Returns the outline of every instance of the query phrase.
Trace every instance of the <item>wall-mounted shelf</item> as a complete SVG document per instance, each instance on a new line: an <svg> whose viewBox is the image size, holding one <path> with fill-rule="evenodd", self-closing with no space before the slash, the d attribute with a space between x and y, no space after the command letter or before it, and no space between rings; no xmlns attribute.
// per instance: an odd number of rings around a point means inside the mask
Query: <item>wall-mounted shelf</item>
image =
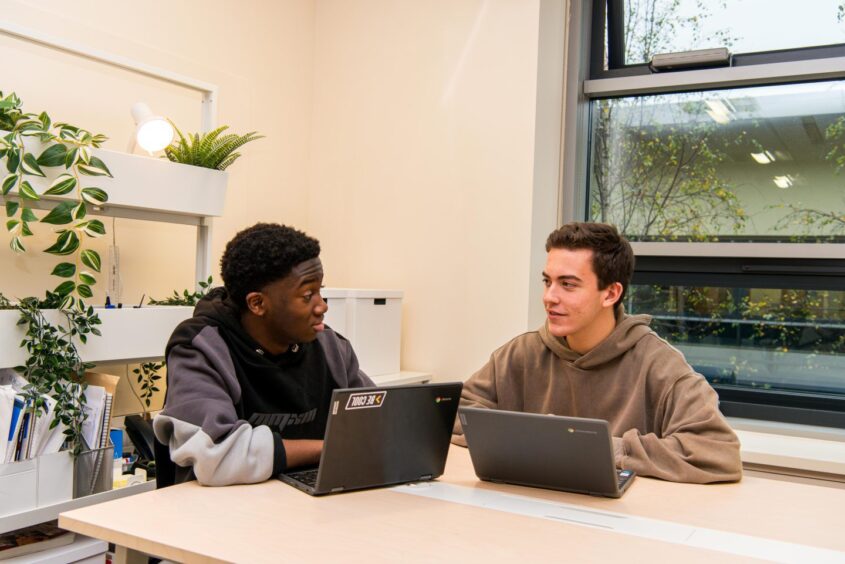
<svg viewBox="0 0 845 564"><path fill-rule="evenodd" d="M170 162L166 160L96 149L94 153L106 163L114 177L83 177L84 185L100 187L108 192L109 200L101 209L89 210L91 214L197 226L197 280L205 280L210 272L210 217L222 215L228 174L224 172ZM175 327L192 314L193 307L165 306L149 306L138 308L128 306L120 309L98 309L102 337L91 336L87 344L79 347L82 360L89 362L136 362L163 357L166 343ZM143 485L118 489L0 517L0 533L57 518L60 512L154 489L156 484L152 481ZM25 333L17 324L20 313L16 310L0 310L0 368L10 368L25 363L27 353L19 347ZM40 193L62 171L46 169L47 178L27 177ZM61 314L57 311L44 311L49 322L61 324ZM40 155L40 148L31 147L32 152ZM50 202L34 202L47 207Z"/></svg>
<svg viewBox="0 0 845 564"><path fill-rule="evenodd" d="M88 210L90 214L141 220L191 225L197 226L196 280L206 280L210 273L211 218L223 215L228 177L228 172L171 162L167 160L95 148L92 153L104 161L114 178L81 176L82 185L103 188L110 198L103 206ZM56 177L66 171L63 167L44 168L45 177L26 176L38 193L43 193ZM68 196L47 196L38 201L27 201L34 209L51 208L50 201L68 199ZM25 138L24 144L28 151L38 156L44 149L44 145L35 138ZM17 189L8 193L7 198L17 199Z"/></svg>
<svg viewBox="0 0 845 564"><path fill-rule="evenodd" d="M162 357L169 336L178 324L192 315L193 308L185 306L147 306L139 308L127 307L119 309L96 308L96 312L103 323L98 327L103 336L90 336L87 344L78 346L83 361L96 363L113 362L137 362L149 359ZM0 310L0 368L23 365L27 357L25 350L19 346L25 335L24 329L16 325L20 315L17 310ZM62 324L61 314L56 310L46 310L44 315L51 324Z"/></svg>

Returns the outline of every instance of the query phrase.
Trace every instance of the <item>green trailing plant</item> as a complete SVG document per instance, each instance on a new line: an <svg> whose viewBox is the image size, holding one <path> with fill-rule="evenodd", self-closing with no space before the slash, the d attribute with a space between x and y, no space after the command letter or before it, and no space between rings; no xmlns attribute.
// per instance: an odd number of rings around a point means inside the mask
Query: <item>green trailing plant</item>
<svg viewBox="0 0 845 564"><path fill-rule="evenodd" d="M95 273L101 272L100 254L86 246L88 240L105 235L105 226L101 220L87 218L88 206L100 206L107 202L108 194L97 186L83 186L82 177L112 177L106 164L92 153L92 149L100 146L106 139L104 135L92 133L67 123L54 123L45 111L38 114L23 112L21 99L14 93L4 96L0 91L0 128L5 132L0 139L0 161L5 161L6 174L2 181L2 195L6 216L6 227L11 236L10 245L15 252L25 253L24 238L33 235L32 224L41 223L56 226L56 240L44 252L64 258L51 272L62 280L52 292L64 297L62 307L88 311L81 300L93 297L91 286L96 283ZM37 179L45 178L49 169L59 169L59 174L39 193ZM34 205L37 201L42 208L48 202L46 213L39 218Z"/></svg>
<svg viewBox="0 0 845 564"><path fill-rule="evenodd" d="M16 309L16 306L1 293L0 294L0 310L7 310Z"/></svg>
<svg viewBox="0 0 845 564"><path fill-rule="evenodd" d="M33 297L22 299L16 308L22 313L17 325L25 327L25 336L20 345L29 353L25 365L14 368L28 381L23 393L33 414L33 419L44 414L45 403L42 396L49 395L56 401L50 428L55 428L60 422L66 426L64 432L71 452L76 455L83 450L82 427L85 418L84 405L84 390L86 386L83 378L85 371L94 365L81 360L75 340L85 343L89 334L100 335L98 327L100 321L90 306L84 312L77 308L61 310L66 320L66 325L54 325L47 321L42 311L43 303ZM46 303L51 305L65 298L54 293L48 293Z"/></svg>
<svg viewBox="0 0 845 564"><path fill-rule="evenodd" d="M142 363L132 371L136 376L136 380L140 388L140 395L133 386L133 391L141 404L144 411L143 416L149 420L148 408L149 410L153 396L161 390L157 386L157 381L163 377L158 373L165 365L164 361L159 362L152 362Z"/></svg>
<svg viewBox="0 0 845 564"><path fill-rule="evenodd" d="M219 170L224 170L241 156L236 150L248 142L265 137L255 132L250 132L244 135L230 134L221 135L229 126L222 126L210 132L200 134L196 133L185 135L173 124L179 139L164 149L165 155L170 161Z"/></svg>
<svg viewBox="0 0 845 564"><path fill-rule="evenodd" d="M181 294L175 289L172 295L160 300L153 298L149 300L149 305L182 306L195 306L199 300L206 295L211 288L213 283L211 275L206 281L199 281L198 285L200 286L199 290L192 292L188 289L184 289Z"/></svg>
<svg viewBox="0 0 845 564"><path fill-rule="evenodd" d="M20 345L29 353L25 365L16 368L29 382L25 392L34 418L44 414L44 393L57 402L50 425L64 424L67 441L72 452L77 455L83 447L82 426L85 417L83 373L93 365L81 361L76 342L85 343L89 335L99 335L100 318L83 300L93 297L92 287L101 268L101 257L86 243L106 233L102 220L88 218L89 206L99 207L108 201L108 194L83 178L112 177L106 164L91 151L101 146L106 137L63 122L54 123L46 111L39 114L23 112L21 99L14 92L5 96L0 93L0 165L6 169L0 187L11 248L18 253L26 253L25 238L33 235L33 225L40 224L54 226L55 242L43 251L61 258L50 274L62 279L43 301L24 297L16 307L21 312L18 324L24 326L26 336ZM45 309L58 309L65 322L57 325L49 323L41 311Z"/></svg>

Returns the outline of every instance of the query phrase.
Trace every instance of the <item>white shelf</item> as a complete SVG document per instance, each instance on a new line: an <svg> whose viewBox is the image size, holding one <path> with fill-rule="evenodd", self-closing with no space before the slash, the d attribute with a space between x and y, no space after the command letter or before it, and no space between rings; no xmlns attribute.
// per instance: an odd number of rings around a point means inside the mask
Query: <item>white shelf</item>
<svg viewBox="0 0 845 564"><path fill-rule="evenodd" d="M130 362L163 357L166 343L172 332L180 322L191 317L193 308L188 306L147 306L135 309L130 306L119 309L98 308L97 313L103 323L98 326L103 336L89 336L88 343L79 347L82 360L89 362L125 361ZM23 328L16 325L20 313L16 310L0 310L0 368L14 367L23 364L27 358L25 350L19 346L25 334ZM61 323L61 315L56 311L48 311L44 314L51 323Z"/></svg>
<svg viewBox="0 0 845 564"><path fill-rule="evenodd" d="M156 489L155 480L151 480L142 484L111 490L51 505L44 506L11 515L0 517L0 533L18 529L58 518L59 513L83 507Z"/></svg>
<svg viewBox="0 0 845 564"><path fill-rule="evenodd" d="M386 374L370 377L377 386L417 384L427 383L431 381L431 374L419 372L403 371L395 374Z"/></svg>
<svg viewBox="0 0 845 564"><path fill-rule="evenodd" d="M217 217L223 214L228 176L228 172L171 162L165 159L148 157L95 148L91 153L104 161L114 178L81 176L82 186L95 186L107 191L110 200L93 214L177 223L200 225L205 217ZM58 175L67 171L62 167L44 168L45 178L28 175L27 179L39 193L43 193ZM24 142L28 151L38 156L45 148L37 139L29 137ZM47 196L47 200L69 199L69 196ZM42 202L30 202L34 207L44 207ZM16 189L9 194L16 195Z"/></svg>
<svg viewBox="0 0 845 564"><path fill-rule="evenodd" d="M104 562L108 546L108 542L76 534L75 540L70 544L48 549L14 558L3 560L3 564L61 564L83 562ZM95 559L102 556L101 560Z"/></svg>
<svg viewBox="0 0 845 564"><path fill-rule="evenodd" d="M88 210L90 214L191 225L197 226L197 280L205 280L210 272L210 217L219 216L223 213L228 174L224 172L174 163L164 160L98 149L92 152L106 163L114 177L82 177L83 185L100 187L109 193L109 200L102 208ZM175 326L192 315L193 307L165 306L147 306L135 309L129 305L121 309L98 308L97 312L102 322L98 327L103 336L90 336L87 344L79 347L81 358L88 362L134 362L163 357L166 344ZM145 484L118 489L0 517L0 533L55 519L62 512L155 489L155 481L150 481ZM16 325L20 314L15 310L0 310L0 369L24 364L27 355L20 345L25 332ZM39 192L43 192L56 176L65 171L54 168L45 170L47 178L28 177ZM60 313L46 310L45 315L51 323L61 323ZM29 137L26 142L30 151L40 155L42 148L31 145L35 140ZM34 207L50 207L50 198L35 203Z"/></svg>

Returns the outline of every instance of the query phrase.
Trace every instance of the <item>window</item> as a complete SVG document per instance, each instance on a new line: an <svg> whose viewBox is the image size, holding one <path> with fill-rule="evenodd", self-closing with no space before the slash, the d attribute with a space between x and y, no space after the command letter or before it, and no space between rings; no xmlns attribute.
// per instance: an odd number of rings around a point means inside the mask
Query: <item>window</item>
<svg viewBox="0 0 845 564"><path fill-rule="evenodd" d="M821 0L800 4L784 0L584 0L572 3L574 27L570 28L567 77L578 77L577 88L567 90L563 218L605 221L617 225L632 242L638 266L626 306L630 312L652 314L652 327L679 348L720 394L722 408L728 415L845 427L845 20L845 2ZM648 65L654 55L726 46L733 55L715 67L680 68L671 72L654 72Z"/></svg>
<svg viewBox="0 0 845 564"><path fill-rule="evenodd" d="M699 241L798 241L845 242L845 80L631 97L595 99L592 103L588 217L616 224L633 240L652 241L678 240Z"/></svg>

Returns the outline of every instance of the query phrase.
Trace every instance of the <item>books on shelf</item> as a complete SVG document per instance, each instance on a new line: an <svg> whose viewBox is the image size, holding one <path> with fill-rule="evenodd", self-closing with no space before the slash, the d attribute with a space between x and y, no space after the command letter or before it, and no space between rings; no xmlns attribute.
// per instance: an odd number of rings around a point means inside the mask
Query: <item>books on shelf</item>
<svg viewBox="0 0 845 564"><path fill-rule="evenodd" d="M60 451L65 441L65 425L60 422L51 428L54 418L56 401L47 395L43 396L44 406L37 414L22 392L27 383L20 376L4 371L0 380L0 464L20 461ZM85 446L90 449L98 449L108 446L113 400L119 377L100 373L86 373L85 378L88 384L85 391L86 401L85 411L86 417L82 429Z"/></svg>
<svg viewBox="0 0 845 564"><path fill-rule="evenodd" d="M0 561L70 544L74 541L75 534L58 527L55 520L0 534Z"/></svg>

